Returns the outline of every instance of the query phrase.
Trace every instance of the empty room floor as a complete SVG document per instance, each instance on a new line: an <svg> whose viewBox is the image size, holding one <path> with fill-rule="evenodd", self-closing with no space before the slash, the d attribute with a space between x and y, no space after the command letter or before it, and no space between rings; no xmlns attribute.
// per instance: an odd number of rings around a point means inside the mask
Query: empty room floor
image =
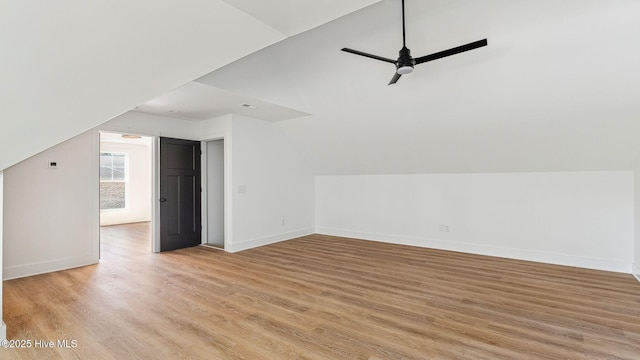
<svg viewBox="0 0 640 360"><path fill-rule="evenodd" d="M640 283L629 275L318 235L314 235L233 254L199 247L158 254L150 253L148 223L103 228L101 264L4 282L4 313L9 339L61 341L69 347L0 349L2 359L15 359L347 359L640 359Z"/></svg>

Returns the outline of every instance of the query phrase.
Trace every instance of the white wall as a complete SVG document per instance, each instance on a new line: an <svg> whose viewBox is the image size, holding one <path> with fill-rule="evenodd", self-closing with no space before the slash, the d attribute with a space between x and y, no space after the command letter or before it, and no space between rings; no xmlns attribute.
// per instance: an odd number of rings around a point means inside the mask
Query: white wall
<svg viewBox="0 0 640 360"><path fill-rule="evenodd" d="M634 236L634 263L632 272L640 282L640 160L636 164L634 175L634 201L635 205L634 220L635 227Z"/></svg>
<svg viewBox="0 0 640 360"><path fill-rule="evenodd" d="M226 250L235 251L314 233L314 177L307 163L299 157L299 153L274 123L237 116L233 116L232 126L233 142L233 171L232 189L233 213L233 242ZM239 193L239 187L245 187L247 193Z"/></svg>
<svg viewBox="0 0 640 360"><path fill-rule="evenodd" d="M140 113L126 113L91 131L87 132L6 169L4 177L5 209L4 247L5 255L3 278L8 279L90 264L98 262L99 210L99 179L98 174L99 130L119 131L147 135L156 135L197 139L199 128L196 123ZM46 163L51 160L59 161L60 168L56 170L47 169Z"/></svg>
<svg viewBox="0 0 640 360"><path fill-rule="evenodd" d="M98 259L98 195L97 191L98 177L98 142L90 131L62 143L46 151L4 170L4 267L3 278L8 279L96 263ZM46 165L51 161L57 161L58 169L51 169Z"/></svg>
<svg viewBox="0 0 640 360"><path fill-rule="evenodd" d="M314 177L306 163L273 123L246 118L228 116L203 122L182 121L139 113L128 113L109 122L100 127L43 152L12 167L5 171L5 224L4 235L5 259L3 275L5 279L32 275L97 262L98 256L99 203L98 172L99 130L103 130L202 140L224 137L225 157L225 183L231 186L225 194L225 240L227 251L237 251L312 233L314 229ZM55 160L61 165L58 170L50 170L45 166L48 160ZM237 194L238 184L247 187L247 194Z"/></svg>
<svg viewBox="0 0 640 360"><path fill-rule="evenodd" d="M3 263L3 200L3 194L4 190L3 183L3 171L0 171L0 341L6 339L6 325L3 320L3 292L1 284L2 283Z"/></svg>
<svg viewBox="0 0 640 360"><path fill-rule="evenodd" d="M127 203L125 209L105 210L100 211L100 225L110 225L139 222L151 221L152 172L151 155L151 143L149 137L149 144L131 144L105 141L101 141L100 146L100 152L112 152L127 153L129 161L129 174L127 186Z"/></svg>
<svg viewBox="0 0 640 360"><path fill-rule="evenodd" d="M316 178L316 226L319 233L505 257L630 273L633 259L634 208L633 197L633 173L620 172L513 173L487 174L322 176ZM449 232L441 232L440 225L449 226Z"/></svg>

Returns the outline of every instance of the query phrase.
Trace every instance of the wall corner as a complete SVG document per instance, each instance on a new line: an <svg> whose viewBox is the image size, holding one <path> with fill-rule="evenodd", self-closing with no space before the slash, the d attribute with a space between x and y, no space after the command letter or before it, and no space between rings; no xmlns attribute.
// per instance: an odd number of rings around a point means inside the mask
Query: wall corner
<svg viewBox="0 0 640 360"><path fill-rule="evenodd" d="M3 216L3 171L0 171L0 341L6 340L6 325L3 320L3 303L2 282L4 274L3 273Z"/></svg>

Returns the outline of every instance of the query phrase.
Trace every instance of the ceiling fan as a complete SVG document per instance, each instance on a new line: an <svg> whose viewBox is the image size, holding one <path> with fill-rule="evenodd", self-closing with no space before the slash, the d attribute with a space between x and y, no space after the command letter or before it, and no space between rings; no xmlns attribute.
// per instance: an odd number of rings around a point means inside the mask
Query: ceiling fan
<svg viewBox="0 0 640 360"><path fill-rule="evenodd" d="M394 64L396 67L396 72L388 85L394 84L399 80L401 76L413 72L415 65L435 60L457 54L482 47L488 45L487 38L470 43L417 58L412 58L410 51L406 46L405 19L404 0L402 0L402 15L403 37L403 47L399 52L399 56L397 60L387 58L347 48L340 49L343 51L362 56Z"/></svg>

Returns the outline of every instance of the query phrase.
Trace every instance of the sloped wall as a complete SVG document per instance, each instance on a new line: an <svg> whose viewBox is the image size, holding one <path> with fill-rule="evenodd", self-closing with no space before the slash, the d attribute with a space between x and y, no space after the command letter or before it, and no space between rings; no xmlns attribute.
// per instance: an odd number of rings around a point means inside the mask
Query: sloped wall
<svg viewBox="0 0 640 360"><path fill-rule="evenodd" d="M169 0L154 1L152 6L145 2L101 0L89 2L76 1L60 3L37 0L4 2L0 14L0 51L3 55L0 59L0 107L6 120L2 122L0 134L0 170L94 127L139 105L233 61L284 38L283 34L221 0L196 1L188 3Z"/></svg>

